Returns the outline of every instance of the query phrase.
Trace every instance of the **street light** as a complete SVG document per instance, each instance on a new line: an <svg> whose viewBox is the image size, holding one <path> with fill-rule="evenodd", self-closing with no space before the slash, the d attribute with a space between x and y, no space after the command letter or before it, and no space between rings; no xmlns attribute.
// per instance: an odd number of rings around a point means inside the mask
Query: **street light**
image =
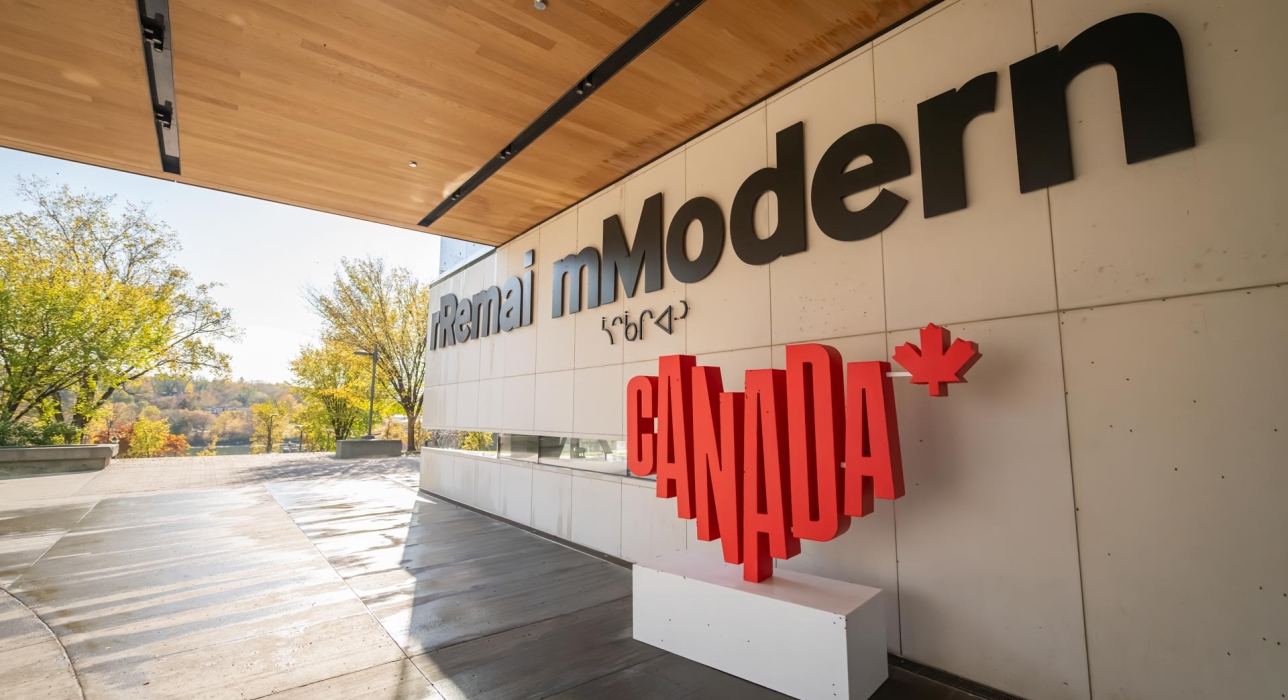
<svg viewBox="0 0 1288 700"><path fill-rule="evenodd" d="M355 355L362 356L368 356L372 358L371 382L370 387L369 401L368 434L361 439L374 440L373 428L374 408L374 400L376 373L376 369L378 357L378 346L374 346L372 351L358 350L354 352Z"/></svg>
<svg viewBox="0 0 1288 700"><path fill-rule="evenodd" d="M300 424L292 424L292 428L293 427L297 428L299 444L299 449L300 453L304 453L304 426Z"/></svg>

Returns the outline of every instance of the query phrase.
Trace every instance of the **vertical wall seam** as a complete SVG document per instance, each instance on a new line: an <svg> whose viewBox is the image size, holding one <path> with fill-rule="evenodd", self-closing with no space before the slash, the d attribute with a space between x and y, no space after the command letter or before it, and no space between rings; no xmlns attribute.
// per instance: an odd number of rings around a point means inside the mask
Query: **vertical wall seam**
<svg viewBox="0 0 1288 700"><path fill-rule="evenodd" d="M1063 335L1063 323L1059 292L1058 273L1054 235L1054 219L1050 188L1044 190L1048 214L1048 233L1051 250L1051 276L1055 298L1055 315L1061 374L1062 398L1065 410L1067 451L1069 462L1069 481L1074 510L1072 514L1074 527L1076 560L1078 572L1080 603L1083 625L1084 657L1087 676L1088 698L1094 698L1091 674L1091 662L1085 586L1082 558L1080 526L1078 516L1078 501L1074 471L1073 448L1069 402L1069 393ZM1038 42L1036 22L1036 4L1034 0L1030 0L1030 15L1033 38L1032 50L1036 55Z"/></svg>
<svg viewBox="0 0 1288 700"><path fill-rule="evenodd" d="M898 634L898 653L902 656L904 652L902 626L903 612L900 581L900 565L898 553L897 520L897 501L891 500L892 539L895 561L895 578L896 618ZM878 235L879 241L879 253L881 261L883 317L883 344L888 363L890 359L889 344L890 325L888 309L888 296L886 286L886 261L884 251L885 232ZM872 80L872 123L879 123L877 80L876 66L878 45L874 43L870 48Z"/></svg>

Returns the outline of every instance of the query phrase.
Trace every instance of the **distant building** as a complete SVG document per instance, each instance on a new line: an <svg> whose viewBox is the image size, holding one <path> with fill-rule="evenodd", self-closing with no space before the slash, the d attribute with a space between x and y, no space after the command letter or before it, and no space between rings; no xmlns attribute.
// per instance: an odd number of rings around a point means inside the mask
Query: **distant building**
<svg viewBox="0 0 1288 700"><path fill-rule="evenodd" d="M446 237L442 237L440 247L440 258L439 271L440 275L472 259L484 251L490 250L489 246Z"/></svg>
<svg viewBox="0 0 1288 700"><path fill-rule="evenodd" d="M239 405L231 405L227 406L217 406L209 409L210 413L217 416L225 412L234 411L249 412L249 408Z"/></svg>

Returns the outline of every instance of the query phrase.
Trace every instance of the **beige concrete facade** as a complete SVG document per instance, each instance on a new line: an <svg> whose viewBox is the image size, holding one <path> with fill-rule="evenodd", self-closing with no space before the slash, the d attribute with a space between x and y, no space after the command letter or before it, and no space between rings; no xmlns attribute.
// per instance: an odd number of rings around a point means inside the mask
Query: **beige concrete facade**
<svg viewBox="0 0 1288 700"><path fill-rule="evenodd" d="M948 401L927 401L924 388L896 384L908 496L884 503L837 541L811 544L782 566L886 589L892 652L1022 696L1037 698L1275 698L1288 691L1288 507L1288 364L1288 224L1284 164L1288 159L1288 50L1279 35L1288 22L1288 5L1270 0L1158 0L955 0L792 85L438 284L432 293L468 296L521 271L524 251L537 251L534 325L430 353L425 418L428 427L623 440L625 384L636 375L657 373L656 357L683 352L722 369L726 390L742 390L742 370L783 366L785 344L820 341L837 347L846 361L883 359L930 321L979 344L984 357ZM618 213L632 238L643 199L662 191L667 222L687 198L709 196L727 212L738 187L752 171L775 163L775 131L803 120L807 180L825 147L851 128L878 121L899 130L912 153L913 175L885 186L909 201L901 217L880 236L850 244L826 238L809 218L808 251L761 266L746 266L729 249L710 278L684 286L668 275L663 290L551 319L551 264L587 245L599 247L603 218ZM1137 10L1159 14L1174 25L1183 41L1197 143L1193 149L1133 165L1126 164L1114 70L1100 65L1077 77L1068 89L1076 179L1047 190L1020 194L1007 65L1069 39L1101 20ZM633 561L680 548L717 550L638 480L426 451L421 487ZM965 132L969 208L927 220L921 213L916 104L990 70L1000 72L997 111L977 118ZM665 307L684 299L692 310L671 336L651 328L642 341L608 343L600 319ZM763 231L776 214L772 196L760 203ZM848 202L856 209L873 199L871 190Z"/></svg>

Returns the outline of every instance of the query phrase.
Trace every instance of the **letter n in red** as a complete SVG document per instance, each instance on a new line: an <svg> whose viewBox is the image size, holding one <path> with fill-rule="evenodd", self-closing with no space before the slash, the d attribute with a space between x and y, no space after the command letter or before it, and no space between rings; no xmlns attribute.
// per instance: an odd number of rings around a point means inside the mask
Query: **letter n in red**
<svg viewBox="0 0 1288 700"><path fill-rule="evenodd" d="M744 518L744 579L750 582L761 582L772 575L772 558L787 559L800 553L800 540L790 533L791 507L788 490L787 430L786 409L786 372L782 370L748 370L746 374L744 454L743 458Z"/></svg>
<svg viewBox="0 0 1288 700"><path fill-rule="evenodd" d="M722 382L719 367L695 367L692 376L697 527L699 541L721 540L725 562L733 564L742 564L741 539L741 463L743 427L742 422L743 395L739 393L722 393Z"/></svg>
<svg viewBox="0 0 1288 700"><path fill-rule="evenodd" d="M861 517L873 511L873 497L890 500L901 497L905 492L893 386L888 374L890 363L873 361L848 364L846 463L845 472L845 514Z"/></svg>
<svg viewBox="0 0 1288 700"><path fill-rule="evenodd" d="M656 437L654 433L654 419L657 415L658 377L642 375L631 378L627 388L627 445L628 467L631 473L639 477L644 477L654 474L656 470Z"/></svg>
<svg viewBox="0 0 1288 700"><path fill-rule="evenodd" d="M845 415L842 358L834 348L819 344L790 345L786 348L788 425L790 432L790 463L793 534L798 538L819 541L828 541L845 532L851 523L849 517L842 514L842 479L841 462L844 455Z"/></svg>
<svg viewBox="0 0 1288 700"><path fill-rule="evenodd" d="M693 356L676 355L660 357L659 362L660 374L658 403L657 468L657 496L663 498L677 498L677 515L684 520L695 518L694 495L691 373L697 362Z"/></svg>

